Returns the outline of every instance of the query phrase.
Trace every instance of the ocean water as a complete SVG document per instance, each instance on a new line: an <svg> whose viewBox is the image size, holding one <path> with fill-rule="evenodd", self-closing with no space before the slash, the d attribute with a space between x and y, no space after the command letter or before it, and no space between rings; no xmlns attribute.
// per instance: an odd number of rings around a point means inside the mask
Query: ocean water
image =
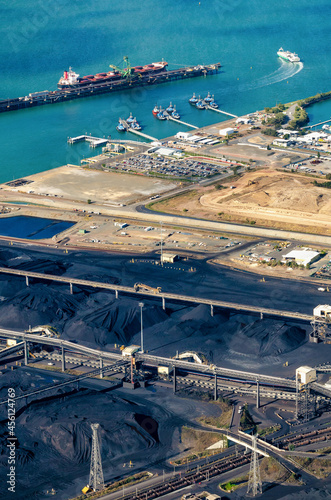
<svg viewBox="0 0 331 500"><path fill-rule="evenodd" d="M87 133L99 136L124 137L115 130L119 117L126 118L130 112L141 122L144 132L156 138L166 137L187 128L171 122L159 122L150 113L155 104L167 106L171 100L177 107L184 121L201 126L225 120L226 116L210 111L200 111L187 104L193 92L203 96L210 90L222 109L235 114L242 114L281 102L287 102L330 89L331 59L331 33L329 27L331 8L330 0L280 0L276 2L262 2L258 0L185 0L157 2L153 0L111 2L104 0L12 1L0 0L0 11L5 22L1 22L0 67L0 98L24 96L30 92L55 89L60 76L70 66L81 75L107 71L110 64L120 64L124 56L128 55L132 65L140 65L165 59L171 68L202 63L222 62L222 69L217 75L111 94L53 105L0 114L0 183L68 163L79 163L82 158L97 153L86 144L67 145L67 137ZM313 122L329 119L331 112L331 100L312 107L309 111ZM304 64L294 65L280 61L276 54L280 46L299 54Z"/></svg>

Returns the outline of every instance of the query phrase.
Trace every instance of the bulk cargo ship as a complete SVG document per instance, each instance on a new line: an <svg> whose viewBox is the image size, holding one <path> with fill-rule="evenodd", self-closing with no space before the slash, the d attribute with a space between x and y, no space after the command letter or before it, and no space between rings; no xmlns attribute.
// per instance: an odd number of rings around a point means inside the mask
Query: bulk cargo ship
<svg viewBox="0 0 331 500"><path fill-rule="evenodd" d="M73 88L78 88L87 85L92 86L95 84L116 82L124 76L131 79L140 78L143 76L152 76L165 70L168 65L169 64L163 61L162 62L152 63L144 66L128 67L123 69L123 70L112 65L113 71L106 72L93 75L89 75L82 77L73 71L70 66L69 71L65 71L63 77L61 77L58 83L58 89Z"/></svg>
<svg viewBox="0 0 331 500"><path fill-rule="evenodd" d="M127 57L124 57L125 68L121 68L111 65L112 71L85 76L81 77L70 68L69 71L65 71L58 83L58 90L48 91L34 92L22 97L0 100L0 113L10 111L43 105L50 104L112 92L135 89L137 87L167 83L177 80L195 77L204 77L218 72L222 64L218 63L207 65L201 65L185 67L173 70L167 70L167 62L160 62L148 64L144 66L139 66L131 67Z"/></svg>

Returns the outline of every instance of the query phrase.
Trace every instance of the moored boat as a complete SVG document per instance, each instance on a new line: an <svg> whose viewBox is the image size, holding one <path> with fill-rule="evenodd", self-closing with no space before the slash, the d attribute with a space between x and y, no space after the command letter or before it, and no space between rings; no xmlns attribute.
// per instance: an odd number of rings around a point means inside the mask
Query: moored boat
<svg viewBox="0 0 331 500"><path fill-rule="evenodd" d="M198 100L195 95L195 93L193 93L193 96L189 99L189 103L195 105L198 101Z"/></svg>
<svg viewBox="0 0 331 500"><path fill-rule="evenodd" d="M173 107L172 102L170 102L170 104L166 109L166 110L168 113L172 113L174 110L174 105Z"/></svg>
<svg viewBox="0 0 331 500"><path fill-rule="evenodd" d="M135 117L134 119L131 112L130 115L126 120L127 123L129 124L135 121Z"/></svg>
<svg viewBox="0 0 331 500"><path fill-rule="evenodd" d="M125 132L126 130L126 129L120 121L116 128L117 130L117 131L121 132Z"/></svg>
<svg viewBox="0 0 331 500"><path fill-rule="evenodd" d="M168 63L164 61L160 62L152 63L144 66L128 67L122 70L114 66L110 66L114 69L110 71L93 75L88 75L81 77L79 74L74 72L70 66L69 71L65 71L58 83L58 88L61 89L82 87L82 86L99 84L104 82L109 83L115 82L123 78L129 77L132 79L137 79L143 76L154 75L166 70Z"/></svg>
<svg viewBox="0 0 331 500"><path fill-rule="evenodd" d="M205 109L206 105L206 103L203 103L205 102L201 99L200 95L199 98L195 105L196 105L197 109Z"/></svg>
<svg viewBox="0 0 331 500"><path fill-rule="evenodd" d="M171 116L175 119L179 120L180 119L180 115L179 114L176 110L176 106L174 106L174 109L172 113L171 112Z"/></svg>
<svg viewBox="0 0 331 500"><path fill-rule="evenodd" d="M209 91L207 95L204 99L204 102L209 103L213 101L214 100L212 96L211 96Z"/></svg>
<svg viewBox="0 0 331 500"><path fill-rule="evenodd" d="M158 112L159 114L160 109L156 104L152 112L152 114L155 116L157 116Z"/></svg>
<svg viewBox="0 0 331 500"><path fill-rule="evenodd" d="M214 98L212 101L208 103L209 106L214 109L218 109L219 106L218 105L214 100Z"/></svg>
<svg viewBox="0 0 331 500"><path fill-rule="evenodd" d="M157 119L162 120L166 120L166 116L164 110L163 111L161 107L160 110L158 114L156 116Z"/></svg>
<svg viewBox="0 0 331 500"><path fill-rule="evenodd" d="M142 128L138 122L137 121L135 117L132 122L130 124L130 128L132 128L134 130L138 130L138 131L142 129Z"/></svg>

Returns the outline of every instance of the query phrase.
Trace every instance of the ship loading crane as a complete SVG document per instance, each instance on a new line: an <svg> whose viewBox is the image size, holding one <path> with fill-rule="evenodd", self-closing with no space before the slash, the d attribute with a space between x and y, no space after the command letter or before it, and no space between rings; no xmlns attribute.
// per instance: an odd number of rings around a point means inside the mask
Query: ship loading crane
<svg viewBox="0 0 331 500"><path fill-rule="evenodd" d="M124 56L123 59L123 67L126 63L126 67L120 68L119 66L113 65L109 65L110 68L120 73L123 79L130 79L130 78L132 75L132 69L128 56Z"/></svg>

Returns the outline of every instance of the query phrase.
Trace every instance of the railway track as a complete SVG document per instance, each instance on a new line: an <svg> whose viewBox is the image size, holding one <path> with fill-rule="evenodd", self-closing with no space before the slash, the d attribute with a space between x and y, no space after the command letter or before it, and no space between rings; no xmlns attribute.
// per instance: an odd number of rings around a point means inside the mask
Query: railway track
<svg viewBox="0 0 331 500"><path fill-rule="evenodd" d="M285 450L289 450L291 446L298 447L316 443L318 442L327 441L331 440L331 427L326 428L318 430L293 436L290 436L279 441L277 441L281 448Z"/></svg>
<svg viewBox="0 0 331 500"><path fill-rule="evenodd" d="M247 464L250 462L250 455L245 455L240 457L235 457L220 459L212 463L190 470L178 477L178 475L164 482L163 481L150 488L146 487L139 490L135 493L131 493L123 496L122 492L115 498L119 498L127 500L149 500L157 498L167 494L172 493L188 486L208 480L211 478Z"/></svg>

